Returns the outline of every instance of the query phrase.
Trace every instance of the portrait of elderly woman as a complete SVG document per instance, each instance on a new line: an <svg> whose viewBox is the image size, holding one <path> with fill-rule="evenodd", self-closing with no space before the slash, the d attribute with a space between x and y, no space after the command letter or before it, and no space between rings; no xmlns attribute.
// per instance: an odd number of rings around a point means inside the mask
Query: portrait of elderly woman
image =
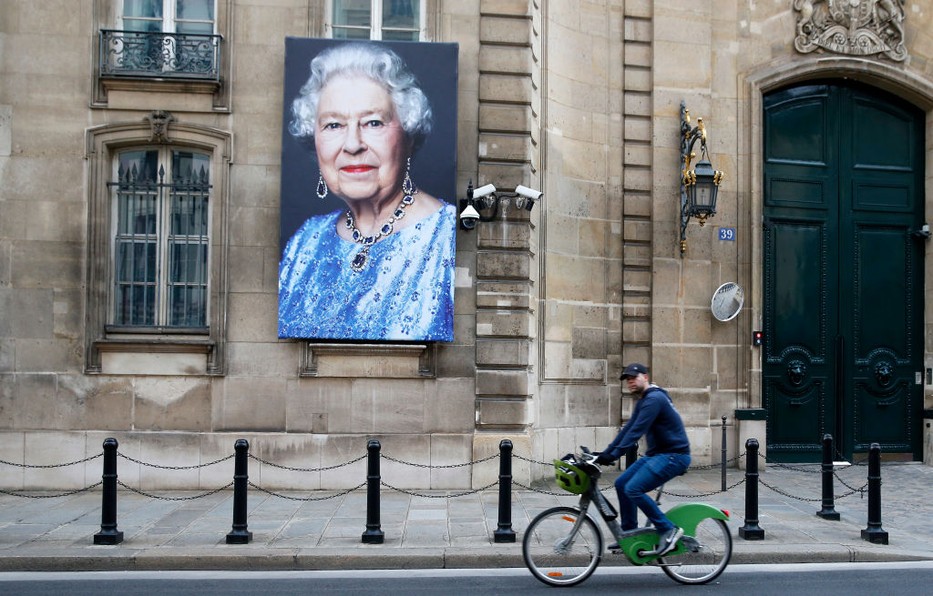
<svg viewBox="0 0 933 596"><path fill-rule="evenodd" d="M392 44L377 42L328 42L305 66L302 85L285 107L287 122L286 135L311 147L298 167L306 177L299 183L286 170L286 145L283 141L282 253L279 268L279 337L416 341L453 341L455 235L457 227L457 207L420 186L423 179L442 191L452 192L455 178L455 132L446 139L449 151L425 149L437 119L433 105L419 78L392 46L400 45L408 51L430 52L430 46L442 45L453 58L452 70L456 74L456 47L449 44ZM455 77L452 88L442 95L446 127L455 126ZM286 80L294 57L311 51L293 51L289 44L325 41L288 39L286 47ZM315 211L315 203L326 207Z"/></svg>

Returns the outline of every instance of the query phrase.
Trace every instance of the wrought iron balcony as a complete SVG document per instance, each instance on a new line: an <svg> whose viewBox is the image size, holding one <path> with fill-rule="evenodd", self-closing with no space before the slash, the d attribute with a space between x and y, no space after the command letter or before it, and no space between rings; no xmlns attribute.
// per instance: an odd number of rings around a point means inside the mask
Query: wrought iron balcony
<svg viewBox="0 0 933 596"><path fill-rule="evenodd" d="M222 39L220 35L189 34L158 32L141 32L101 29L99 44L99 62L100 76L104 78L154 78L191 79L203 81L220 81L220 51Z"/></svg>

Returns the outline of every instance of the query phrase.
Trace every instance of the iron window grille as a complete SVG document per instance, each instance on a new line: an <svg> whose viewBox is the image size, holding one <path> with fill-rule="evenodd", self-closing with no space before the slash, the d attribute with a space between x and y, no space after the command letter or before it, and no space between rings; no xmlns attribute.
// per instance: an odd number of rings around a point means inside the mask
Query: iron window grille
<svg viewBox="0 0 933 596"><path fill-rule="evenodd" d="M118 181L108 183L113 199L114 219L113 244L113 307L108 331L150 331L185 333L208 333L210 218L209 212L211 187L207 170L203 166L197 171L184 172L179 180L165 182L165 167L159 167L157 180L154 173L140 172L135 163L131 167L118 170Z"/></svg>
<svg viewBox="0 0 933 596"><path fill-rule="evenodd" d="M101 29L99 41L99 76L106 78L124 77L186 79L219 82L221 69L221 51L222 36L213 34L176 33L160 31L147 32Z"/></svg>

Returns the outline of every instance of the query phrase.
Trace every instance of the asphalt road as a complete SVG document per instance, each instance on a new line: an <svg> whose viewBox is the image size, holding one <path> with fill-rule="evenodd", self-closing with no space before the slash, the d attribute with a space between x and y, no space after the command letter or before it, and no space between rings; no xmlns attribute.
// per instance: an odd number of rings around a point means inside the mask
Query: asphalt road
<svg viewBox="0 0 933 596"><path fill-rule="evenodd" d="M0 573L0 593L12 596L62 595L77 596L113 593L152 594L171 594L175 596L246 595L326 594L382 595L389 593L412 595L444 595L467 593L474 595L556 594L555 589L539 583L524 569L470 569L463 570L319 571L293 572L140 572ZM601 568L583 584L566 590L575 595L598 595L624 590L642 593L683 595L685 589L694 594L777 596L833 595L926 594L933 592L933 561L903 563L841 563L794 565L733 565L716 581L709 585L686 588L674 582L657 569L627 567Z"/></svg>

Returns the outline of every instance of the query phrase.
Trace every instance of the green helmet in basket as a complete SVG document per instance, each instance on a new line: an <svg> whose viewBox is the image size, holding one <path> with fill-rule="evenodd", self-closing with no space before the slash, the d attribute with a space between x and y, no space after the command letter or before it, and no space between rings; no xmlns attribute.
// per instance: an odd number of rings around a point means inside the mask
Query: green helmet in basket
<svg viewBox="0 0 933 596"><path fill-rule="evenodd" d="M582 494L588 490L590 483L589 475L571 462L576 462L576 458L572 455L568 455L559 460L553 460L555 469L555 477L558 485L565 490L574 494Z"/></svg>

